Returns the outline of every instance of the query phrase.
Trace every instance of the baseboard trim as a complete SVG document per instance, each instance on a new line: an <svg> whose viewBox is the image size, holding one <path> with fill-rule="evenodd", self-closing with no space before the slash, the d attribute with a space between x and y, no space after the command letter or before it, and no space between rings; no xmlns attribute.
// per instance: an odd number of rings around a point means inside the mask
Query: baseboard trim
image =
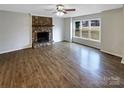
<svg viewBox="0 0 124 93"><path fill-rule="evenodd" d="M102 49L100 51L105 53L109 53L108 54L116 56L122 58L122 55L117 54L106 51Z"/></svg>
<svg viewBox="0 0 124 93"><path fill-rule="evenodd" d="M29 45L31 46L20 48L10 50L2 51L0 53L1 54L12 52L24 49L31 48L32 48L32 45Z"/></svg>

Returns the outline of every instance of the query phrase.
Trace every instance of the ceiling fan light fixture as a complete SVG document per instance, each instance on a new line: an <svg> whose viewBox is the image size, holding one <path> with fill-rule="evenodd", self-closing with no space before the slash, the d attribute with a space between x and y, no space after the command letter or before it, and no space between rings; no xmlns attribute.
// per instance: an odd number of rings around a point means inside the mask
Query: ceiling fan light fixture
<svg viewBox="0 0 124 93"><path fill-rule="evenodd" d="M63 16L65 14L61 11L59 11L55 14L58 16Z"/></svg>
<svg viewBox="0 0 124 93"><path fill-rule="evenodd" d="M63 10L64 8L64 6L60 4L57 5L57 10Z"/></svg>

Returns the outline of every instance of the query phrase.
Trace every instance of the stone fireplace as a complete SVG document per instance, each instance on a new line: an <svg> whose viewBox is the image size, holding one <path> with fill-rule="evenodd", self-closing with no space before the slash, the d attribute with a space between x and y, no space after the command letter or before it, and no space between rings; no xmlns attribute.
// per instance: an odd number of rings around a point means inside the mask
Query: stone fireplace
<svg viewBox="0 0 124 93"><path fill-rule="evenodd" d="M32 47L35 48L41 46L48 45L52 44L53 40L53 35L52 26L53 28L52 22L52 18L50 17L44 17L36 16L32 16L32 39L33 43L32 41Z"/></svg>

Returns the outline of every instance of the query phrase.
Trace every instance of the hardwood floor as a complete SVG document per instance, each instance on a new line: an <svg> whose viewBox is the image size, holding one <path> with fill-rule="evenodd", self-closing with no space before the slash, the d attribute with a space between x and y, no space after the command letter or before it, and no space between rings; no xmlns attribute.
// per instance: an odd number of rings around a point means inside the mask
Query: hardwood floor
<svg viewBox="0 0 124 93"><path fill-rule="evenodd" d="M120 63L121 59L117 57L107 54L100 52L99 50L88 47L81 45L72 43L60 42L61 43L56 43L52 46L50 46L34 49L27 49L9 53L4 54L0 55L0 87L8 87L6 88L13 87L80 87L124 87L124 65Z"/></svg>

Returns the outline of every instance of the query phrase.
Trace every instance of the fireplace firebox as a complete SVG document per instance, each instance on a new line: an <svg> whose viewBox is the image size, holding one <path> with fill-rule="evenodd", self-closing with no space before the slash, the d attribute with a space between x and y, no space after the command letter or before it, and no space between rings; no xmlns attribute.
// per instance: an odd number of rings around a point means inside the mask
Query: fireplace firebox
<svg viewBox="0 0 124 93"><path fill-rule="evenodd" d="M38 32L37 35L37 42L40 43L48 42L49 40L49 32Z"/></svg>

